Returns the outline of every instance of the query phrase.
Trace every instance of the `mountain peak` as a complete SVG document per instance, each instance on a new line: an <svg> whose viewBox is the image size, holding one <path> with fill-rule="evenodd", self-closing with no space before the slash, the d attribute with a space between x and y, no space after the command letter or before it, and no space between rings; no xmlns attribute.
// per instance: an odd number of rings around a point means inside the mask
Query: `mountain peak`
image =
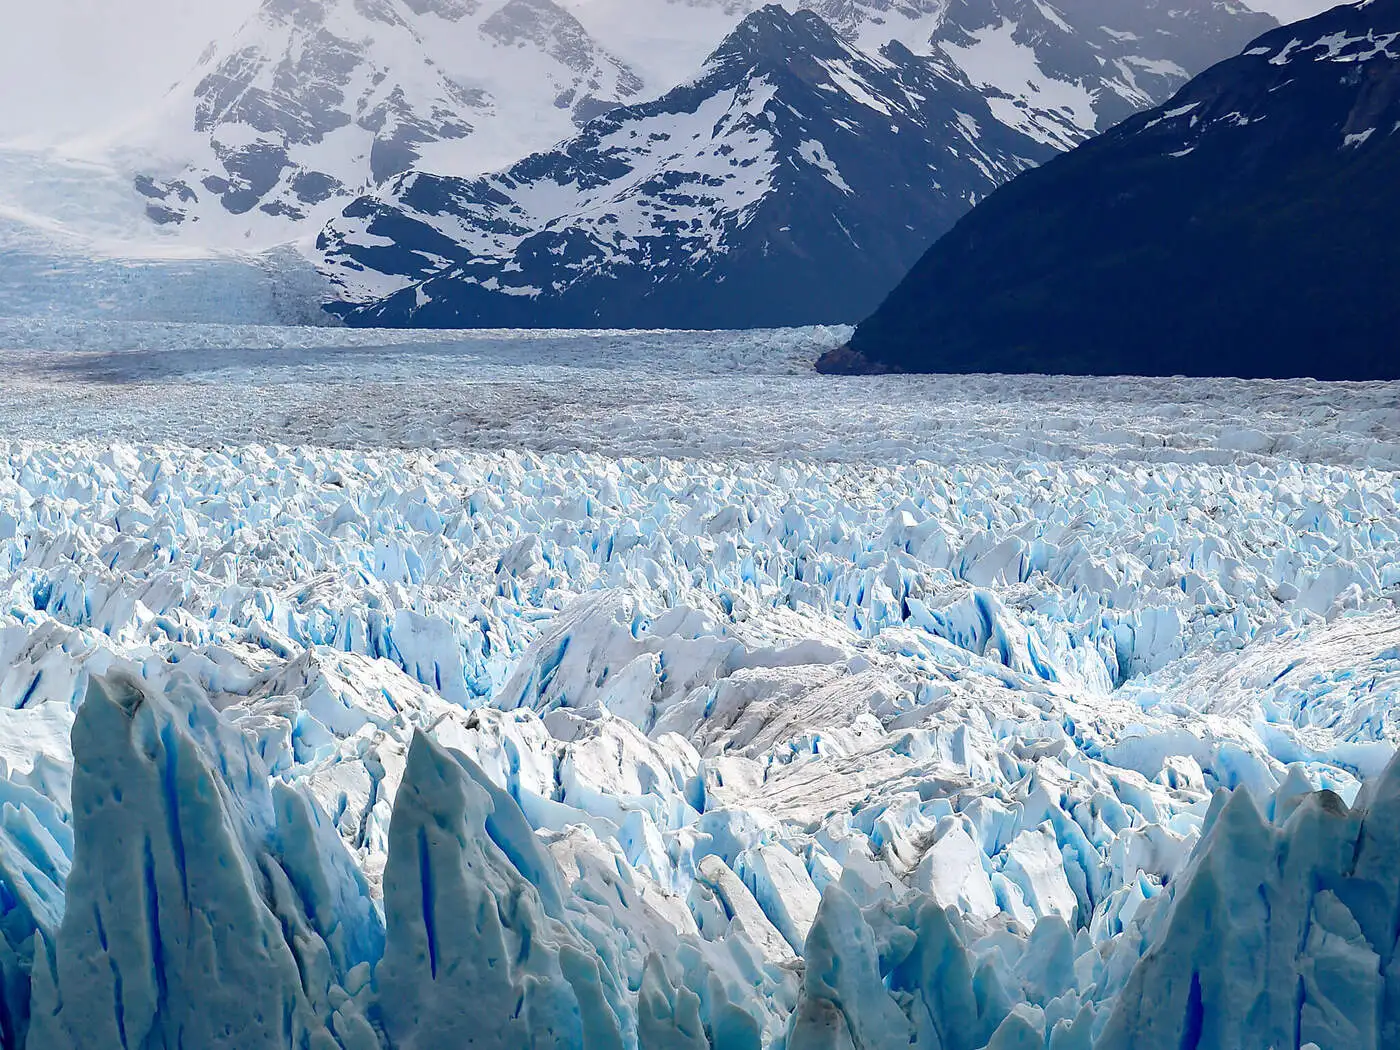
<svg viewBox="0 0 1400 1050"><path fill-rule="evenodd" d="M1096 8L1107 0L1073 0L1091 10L1067 15L1036 0L953 0L945 12L929 0L810 0L800 11L773 4L756 8L732 29L694 78L652 102L618 107L588 124L572 139L479 180L416 175L362 198L328 226L319 244L348 301L337 309L355 323L426 326L675 327L760 327L857 319L873 308L930 243L1002 183L1102 128L1109 94L1130 109L1168 96L1187 76L1164 51L1187 27L1158 26L1172 0L1142 0L1150 14L1123 14L1122 30L1104 30ZM948 32L910 47L883 31L878 51L861 46L831 24L902 18L934 19L946 15ZM1221 16L1206 27L1235 33L1231 51L1255 34L1253 21Z"/></svg>
<svg viewBox="0 0 1400 1050"><path fill-rule="evenodd" d="M779 3L770 3L757 8L742 20L734 32L792 32L797 26L814 24L827 25L824 21L810 9L802 8L792 12Z"/></svg>
<svg viewBox="0 0 1400 1050"><path fill-rule="evenodd" d="M819 15L805 8L792 12L777 4L769 4L754 11L733 29L707 60L701 75L746 76L756 69L771 72L787 72L800 66L810 66L814 60L846 58L869 63L869 57L859 55L837 31Z"/></svg>
<svg viewBox="0 0 1400 1050"><path fill-rule="evenodd" d="M752 56L777 57L789 57L800 49L811 45L814 41L834 43L840 41L840 34L817 14L805 8L793 12L778 4L768 4L752 12L740 22L716 51L716 56L730 52L742 52Z"/></svg>

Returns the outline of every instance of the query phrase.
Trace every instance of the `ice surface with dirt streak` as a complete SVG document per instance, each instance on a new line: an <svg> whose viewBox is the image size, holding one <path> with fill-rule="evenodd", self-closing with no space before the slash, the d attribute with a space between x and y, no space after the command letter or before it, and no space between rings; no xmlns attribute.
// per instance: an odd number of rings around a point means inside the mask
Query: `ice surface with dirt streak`
<svg viewBox="0 0 1400 1050"><path fill-rule="evenodd" d="M850 337L849 327L766 332L419 332L0 319L0 413L11 437L109 439L120 436L202 445L273 443L366 447L503 448L597 452L610 455L830 460L894 465L912 462L1055 462L1080 460L1254 464L1278 460L1392 468L1400 463L1400 417L1394 385L1026 376L819 377L810 363Z"/></svg>
<svg viewBox="0 0 1400 1050"><path fill-rule="evenodd" d="M824 380L804 364L845 332L474 335L1 322L0 560L7 598L0 621L0 974L0 1046L193 1046L441 1047L469 1030L484 1044L649 1047L1108 1047L1392 1045L1399 846L1393 841L1400 637L1394 386L990 378Z"/></svg>

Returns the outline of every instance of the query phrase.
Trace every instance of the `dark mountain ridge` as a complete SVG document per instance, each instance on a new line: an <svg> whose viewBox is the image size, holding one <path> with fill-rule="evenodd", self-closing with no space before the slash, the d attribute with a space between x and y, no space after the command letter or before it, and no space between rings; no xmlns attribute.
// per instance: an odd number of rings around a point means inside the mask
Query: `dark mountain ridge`
<svg viewBox="0 0 1400 1050"><path fill-rule="evenodd" d="M1012 372L1085 374L1222 375L1250 378L1388 379L1400 377L1400 43L1400 0L1370 0L1269 32L1190 82L1165 105L1135 117L993 193L932 247L878 310L856 330L849 346L818 365L826 371Z"/></svg>

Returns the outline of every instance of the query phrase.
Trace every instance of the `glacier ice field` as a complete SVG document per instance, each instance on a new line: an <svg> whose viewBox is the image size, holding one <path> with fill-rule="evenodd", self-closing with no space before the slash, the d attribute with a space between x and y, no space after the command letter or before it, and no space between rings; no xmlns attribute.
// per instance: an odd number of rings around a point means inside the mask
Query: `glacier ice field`
<svg viewBox="0 0 1400 1050"><path fill-rule="evenodd" d="M849 330L736 333L428 333L77 322L0 320L0 1048L445 1048L1076 1050L1379 1048L1400 1046L1400 612L1400 412L1395 385L990 377L818 378L808 364Z"/></svg>

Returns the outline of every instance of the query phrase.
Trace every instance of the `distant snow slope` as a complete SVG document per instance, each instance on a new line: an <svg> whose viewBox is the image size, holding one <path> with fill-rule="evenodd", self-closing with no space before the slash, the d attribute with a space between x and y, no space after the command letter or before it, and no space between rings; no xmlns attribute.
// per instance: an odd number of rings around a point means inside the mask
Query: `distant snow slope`
<svg viewBox="0 0 1400 1050"><path fill-rule="evenodd" d="M976 86L984 90L1000 120L1064 149L1106 129L1133 112L1166 99L1192 75L1235 53L1245 42L1272 26L1272 20L1232 0L1200 0L1184 5L1168 0L1124 4L1099 0L1058 0L1054 5L1033 0L952 0L932 43L953 60Z"/></svg>
<svg viewBox="0 0 1400 1050"><path fill-rule="evenodd" d="M289 245L259 251L211 248L154 235L142 212L143 200L126 173L109 163L71 160L53 151L0 149L0 316L256 324L323 324L330 320L320 306L332 292L306 254Z"/></svg>
<svg viewBox="0 0 1400 1050"><path fill-rule="evenodd" d="M24 138L50 147L78 136L98 134L155 105L167 89L189 73L211 41L225 39L257 9L258 0L143 0L138 4L93 4L85 0L48 0L10 4L6 12L8 32L0 37L0 99L23 104L0 104L0 143ZM661 83L678 58L684 68L693 68L738 19L731 12L743 9L735 0L670 5L658 0L642 4L621 0L570 0L562 5L593 31L596 26L612 27L607 45L649 82ZM1252 5L1286 21L1311 15L1329 5L1318 0L1254 0ZM900 4L881 17L891 17L906 5Z"/></svg>
<svg viewBox="0 0 1400 1050"><path fill-rule="evenodd" d="M1400 1022L1386 991L1400 901L1395 824L1400 666L1400 498L1393 385L1215 384L875 379L843 385L794 368L827 333L417 337L397 333L5 322L0 397L0 556L7 598L0 620L0 1046L108 1049L111 1045L390 1048L523 1045L754 1050L965 1048L1387 1047ZM755 416L771 442L738 459L731 440ZM612 434L632 457L576 451L582 434ZM840 455L804 456L836 428Z"/></svg>
<svg viewBox="0 0 1400 1050"><path fill-rule="evenodd" d="M67 245L32 236L28 229L12 229L0 219L0 317L12 317L157 322L263 324L325 324L329 320L319 306L329 292L325 282L305 258L292 251L275 249L253 255L222 253L163 256L95 255L88 245Z"/></svg>
<svg viewBox="0 0 1400 1050"><path fill-rule="evenodd" d="M231 34L256 10L259 0L142 0L138 3L96 3L91 0L17 0L4 6L5 33L0 34L0 144L25 140L37 147L54 147L74 139L106 133L152 107L194 65L211 41Z"/></svg>

